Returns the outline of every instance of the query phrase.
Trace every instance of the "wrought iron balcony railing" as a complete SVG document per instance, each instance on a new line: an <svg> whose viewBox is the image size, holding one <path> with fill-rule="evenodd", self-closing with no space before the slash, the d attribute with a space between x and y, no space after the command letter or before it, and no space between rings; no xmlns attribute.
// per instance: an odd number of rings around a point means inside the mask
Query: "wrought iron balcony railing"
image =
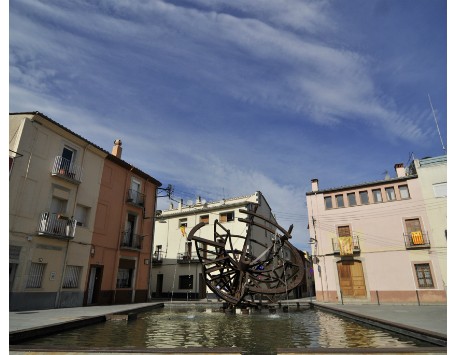
<svg viewBox="0 0 457 355"><path fill-rule="evenodd" d="M141 250L142 248L142 241L144 237L140 235L134 234L129 231L125 231L122 233L122 237L120 247L126 249L130 249Z"/></svg>
<svg viewBox="0 0 457 355"><path fill-rule="evenodd" d="M135 190L131 189L129 189L127 195L127 202L140 206L144 206L144 201L145 195Z"/></svg>
<svg viewBox="0 0 457 355"><path fill-rule="evenodd" d="M199 262L199 260L198 256L196 252L192 252L189 256L189 253L178 253L177 256L177 262L180 263L192 263Z"/></svg>
<svg viewBox="0 0 457 355"><path fill-rule="evenodd" d="M74 238L77 222L75 219L59 214L47 212L45 212L40 215L40 218L37 230L38 234L60 238L66 238L64 239Z"/></svg>
<svg viewBox="0 0 457 355"><path fill-rule="evenodd" d="M51 172L52 175L60 177L74 183L80 183L82 175L82 169L81 167L71 163L71 161L60 156L57 156L54 161Z"/></svg>
<svg viewBox="0 0 457 355"><path fill-rule="evenodd" d="M430 241L427 232L411 232L413 233L408 233L404 234L404 238L406 249L415 249L426 248L430 248Z"/></svg>
<svg viewBox="0 0 457 355"><path fill-rule="evenodd" d="M357 236L350 236L352 239L352 249L353 253L360 253L360 248L359 237ZM341 254L340 246L340 242L339 238L332 238L333 252Z"/></svg>

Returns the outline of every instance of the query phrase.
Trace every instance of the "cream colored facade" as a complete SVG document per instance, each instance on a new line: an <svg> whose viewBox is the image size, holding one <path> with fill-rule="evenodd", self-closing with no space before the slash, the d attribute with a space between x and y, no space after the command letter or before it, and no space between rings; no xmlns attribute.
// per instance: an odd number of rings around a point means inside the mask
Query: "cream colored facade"
<svg viewBox="0 0 457 355"><path fill-rule="evenodd" d="M14 113L9 115L10 161L9 197L10 303L10 310L39 309L82 306L96 210L100 184L106 152L40 113Z"/></svg>
<svg viewBox="0 0 457 355"><path fill-rule="evenodd" d="M257 192L252 195L213 202L203 203L198 199L192 206L184 206L181 200L177 207L172 206L169 210L163 210L155 223L154 246L154 254L151 275L151 290L153 297L161 297L188 298L192 299L199 298L213 298L213 294L206 286L197 254L195 250L194 242L190 242L192 251L189 256L186 234L195 226L204 220L209 222L198 231L195 236L213 240L215 219L219 221L233 235L245 236L247 231L246 223L238 221L238 218L246 218L246 214L239 213L239 209L249 209L251 205L257 205L256 213L261 215L271 220L275 220L270 207L261 192ZM191 279L192 288L181 288L180 278ZM185 223L185 234L183 235L180 227ZM265 231L265 243L268 243L269 236ZM230 216L227 221L221 216L226 214ZM242 250L242 244L233 247ZM256 252L255 245L252 250Z"/></svg>
<svg viewBox="0 0 457 355"><path fill-rule="evenodd" d="M380 181L323 190L319 190L317 178L312 181L311 191L306 194L313 257L316 293L318 301L337 303L361 302L366 303L446 303L445 269L441 259L435 256L443 254L442 242L437 242L433 225L430 221L426 204L427 199L420 180L420 175L407 175L403 164L396 164L397 177Z"/></svg>
<svg viewBox="0 0 457 355"><path fill-rule="evenodd" d="M440 265L442 280L445 288L447 288L447 155L437 157L414 160L414 169L418 176L430 225L430 234L431 242L434 247L430 254L436 264Z"/></svg>

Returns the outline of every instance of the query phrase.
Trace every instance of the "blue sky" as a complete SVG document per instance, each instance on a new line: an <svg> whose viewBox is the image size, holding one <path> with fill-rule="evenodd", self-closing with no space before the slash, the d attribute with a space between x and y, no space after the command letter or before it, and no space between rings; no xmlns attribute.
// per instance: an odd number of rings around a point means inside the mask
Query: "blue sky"
<svg viewBox="0 0 457 355"><path fill-rule="evenodd" d="M123 158L167 185L175 185L174 199L194 200L199 195L208 202L262 191L280 222L286 229L293 223L293 245L309 250L305 193L311 190L311 178L319 178L320 189L382 179L386 170L394 177L394 163L407 163L413 154L416 158L443 155L443 150L429 102L430 95L444 144L447 148L447 3L442 0L350 0L346 1L250 0L231 1L205 0L144 1L15 0L9 2L9 112L39 111L110 152L114 140L120 138L123 143ZM169 201L159 198L159 208L166 208Z"/></svg>

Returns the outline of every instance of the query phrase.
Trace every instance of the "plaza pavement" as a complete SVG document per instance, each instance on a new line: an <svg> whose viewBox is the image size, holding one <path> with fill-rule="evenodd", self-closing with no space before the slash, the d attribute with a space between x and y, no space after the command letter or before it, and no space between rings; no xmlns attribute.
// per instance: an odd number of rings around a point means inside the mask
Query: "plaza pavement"
<svg viewBox="0 0 457 355"><path fill-rule="evenodd" d="M325 311L336 313L342 316L390 330L398 331L404 334L419 334L425 341L429 338L438 341L437 345L442 346L442 351L434 351L426 353L441 353L446 352L447 340L447 305L400 305L386 304L382 305L364 304L333 304L318 302L311 300L312 306L317 309L321 309ZM134 304L99 306L9 312L9 324L10 344L16 343L14 339L20 339L25 334L33 334L44 335L50 331L61 330L82 325L103 321L108 314L134 314L164 305L160 302ZM287 302L281 302L279 306L289 305L289 307L308 305L311 299L300 299ZM208 351L186 349L182 352L172 352L176 354L193 353L209 354ZM10 354L20 355L29 353L14 346L10 349ZM219 349L218 354L226 354L240 353L238 349ZM34 354L50 354L50 350L43 352L34 352ZM195 301L188 302L184 301L180 302L173 301L173 303L196 303ZM210 303L206 300L198 301L198 303ZM83 354L76 352L67 352L67 354ZM213 306L218 301L212 301ZM105 353L97 351L98 355Z"/></svg>

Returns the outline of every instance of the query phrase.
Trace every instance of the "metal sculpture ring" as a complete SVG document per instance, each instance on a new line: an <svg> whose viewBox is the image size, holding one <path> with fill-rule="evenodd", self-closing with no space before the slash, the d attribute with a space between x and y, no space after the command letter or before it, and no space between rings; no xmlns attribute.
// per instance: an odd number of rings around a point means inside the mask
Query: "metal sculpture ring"
<svg viewBox="0 0 457 355"><path fill-rule="evenodd" d="M247 218L237 218L248 225L246 236L232 234L216 219L214 226L213 240L195 236L196 232L207 224L203 222L198 224L188 233L188 240L195 242L196 251L202 266L206 284L213 292L232 306L256 305L260 302L276 302L302 283L304 274L304 260L301 252L288 241L291 237L292 225L287 231L273 221L253 212L245 210L239 210L240 213L246 214Z"/></svg>

